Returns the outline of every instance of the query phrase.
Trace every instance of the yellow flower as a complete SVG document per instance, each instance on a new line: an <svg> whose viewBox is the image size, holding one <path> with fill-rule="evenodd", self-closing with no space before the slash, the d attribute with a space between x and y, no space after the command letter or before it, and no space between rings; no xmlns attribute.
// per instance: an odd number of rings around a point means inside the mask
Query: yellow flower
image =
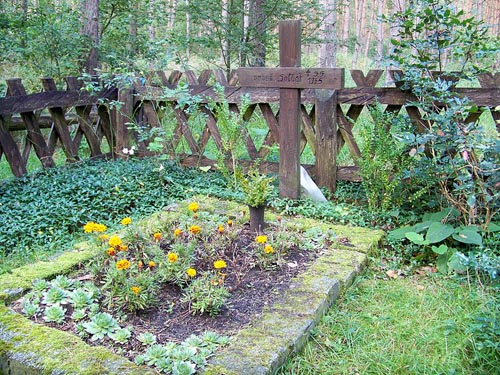
<svg viewBox="0 0 500 375"><path fill-rule="evenodd" d="M125 270L129 268L130 266L130 262L128 260L124 259L117 262L116 261L116 266L117 270Z"/></svg>
<svg viewBox="0 0 500 375"><path fill-rule="evenodd" d="M266 246L265 244L264 251L267 254L273 253L274 251L273 247L272 246L267 244Z"/></svg>
<svg viewBox="0 0 500 375"><path fill-rule="evenodd" d="M138 264L138 268L141 269L143 268L144 264L142 261L139 261Z"/></svg>
<svg viewBox="0 0 500 375"><path fill-rule="evenodd" d="M120 245L119 248L120 251L126 251L128 250L128 246L126 245Z"/></svg>
<svg viewBox="0 0 500 375"><path fill-rule="evenodd" d="M194 225L190 227L189 230L190 233L195 234L199 233L201 230L200 226Z"/></svg>
<svg viewBox="0 0 500 375"><path fill-rule="evenodd" d="M230 218L227 222L228 225L231 226L233 225L233 222Z"/></svg>
<svg viewBox="0 0 500 375"><path fill-rule="evenodd" d="M93 232L93 227L94 229L95 222L89 221L91 222L87 222L83 227L83 229L85 233L89 233Z"/></svg>
<svg viewBox="0 0 500 375"><path fill-rule="evenodd" d="M149 268L153 268L156 267L156 263L153 261L149 261L148 266Z"/></svg>
<svg viewBox="0 0 500 375"><path fill-rule="evenodd" d="M113 247L116 247L122 244L122 242L121 238L115 235L116 236L111 236L109 239L109 245Z"/></svg>
<svg viewBox="0 0 500 375"><path fill-rule="evenodd" d="M225 230L224 226L222 225L218 225L218 232L222 234Z"/></svg>
<svg viewBox="0 0 500 375"><path fill-rule="evenodd" d="M83 228L85 233L100 232L102 232L106 231L107 227L105 225L96 223L92 221L89 221L89 222L85 224Z"/></svg>
<svg viewBox="0 0 500 375"><path fill-rule="evenodd" d="M181 235L182 234L182 230L177 228L177 229L174 230L174 236L177 237Z"/></svg>
<svg viewBox="0 0 500 375"><path fill-rule="evenodd" d="M199 206L197 202L193 202L188 205L188 210L193 212L197 212L199 210Z"/></svg>
<svg viewBox="0 0 500 375"><path fill-rule="evenodd" d="M168 253L167 256L169 261L172 263L176 262L178 258L178 255L175 253Z"/></svg>
<svg viewBox="0 0 500 375"><path fill-rule="evenodd" d="M219 269L226 268L227 266L226 262L223 260L218 260L214 262L214 265L213 263L215 269Z"/></svg>
<svg viewBox="0 0 500 375"><path fill-rule="evenodd" d="M130 217L126 217L121 220L121 224L125 226L130 224L132 223L132 219Z"/></svg>
<svg viewBox="0 0 500 375"><path fill-rule="evenodd" d="M258 243L265 244L267 241L267 236L265 235L260 235L256 237L255 240Z"/></svg>
<svg viewBox="0 0 500 375"><path fill-rule="evenodd" d="M132 286L131 289L134 294L138 295L140 291L141 288L137 286Z"/></svg>
<svg viewBox="0 0 500 375"><path fill-rule="evenodd" d="M94 232L103 232L107 230L107 229L106 225L97 223L95 223L94 228Z"/></svg>
<svg viewBox="0 0 500 375"><path fill-rule="evenodd" d="M186 273L190 278L191 276L191 278L196 276L197 272L194 268L188 268L186 272Z"/></svg>
<svg viewBox="0 0 500 375"><path fill-rule="evenodd" d="M159 232L157 232L153 234L154 240L156 241L160 241L160 240L162 236L163 235Z"/></svg>

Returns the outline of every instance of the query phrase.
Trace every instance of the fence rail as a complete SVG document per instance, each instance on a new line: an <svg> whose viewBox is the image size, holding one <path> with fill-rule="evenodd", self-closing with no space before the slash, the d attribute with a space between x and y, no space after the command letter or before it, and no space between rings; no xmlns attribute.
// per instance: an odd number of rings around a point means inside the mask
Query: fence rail
<svg viewBox="0 0 500 375"><path fill-rule="evenodd" d="M90 157L120 156L123 148L136 144L139 156L148 154L148 142L129 129L130 122L149 129L161 126L163 108L168 108L176 118L170 126L169 152L185 165L212 165L216 162L207 157L206 151L210 141L222 151L222 138L218 124L218 116L206 106L200 107L205 119L202 128L195 132L190 123L190 113L180 105L180 97L168 93L177 88L183 82L190 94L200 98L201 103L219 99L215 84L223 87L225 99L233 111L240 112L243 95L248 97L249 103L243 118L250 120L258 115L266 125L263 136L259 141L247 133L244 141L248 160L266 159L272 147L279 144L279 89L267 88L249 88L238 86L238 75L234 71L228 79L222 71L205 70L198 76L193 72L157 72L128 88L107 89L93 95L81 90L80 82L74 76L66 79L67 90L57 90L54 81L48 78L42 80L43 92L27 94L20 79L7 80L8 91L6 97L0 99L0 158L6 158L15 176L27 174L27 160L33 149L44 168L54 167L53 155L58 143L64 151L68 161L81 160L80 147L85 141L90 151ZM403 107L415 122L421 122L421 113L410 103L416 99L409 93L402 90L396 78L402 72L392 71L372 70L365 74L359 70L351 70L350 75L355 87L346 87L333 91L305 89L301 91L301 154L307 146L314 156L315 164L306 166L319 184L333 191L337 180L359 180L356 166L337 166L336 158L342 148L346 146L354 162L362 155L353 130L364 109L376 103L384 105L386 111L399 112ZM479 88L456 88L457 94L466 96L482 110L468 120L475 120L484 112L490 112L500 133L500 73L486 73L478 76ZM278 166L269 161L261 164L270 171L277 172ZM105 101L121 102L120 109L111 109ZM287 150L280 150L280 157L286 157ZM184 143L187 149L180 153L179 148Z"/></svg>

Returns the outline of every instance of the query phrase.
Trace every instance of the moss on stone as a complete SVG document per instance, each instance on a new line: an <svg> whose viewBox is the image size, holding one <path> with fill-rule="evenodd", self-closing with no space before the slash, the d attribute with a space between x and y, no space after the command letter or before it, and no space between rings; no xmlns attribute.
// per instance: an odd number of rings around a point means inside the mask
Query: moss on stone
<svg viewBox="0 0 500 375"><path fill-rule="evenodd" d="M102 347L91 347L72 334L36 324L3 306L0 306L0 360L6 360L24 371L36 370L40 374L62 373L67 374L86 374L90 375L111 374L138 375L154 373L150 370L140 367Z"/></svg>

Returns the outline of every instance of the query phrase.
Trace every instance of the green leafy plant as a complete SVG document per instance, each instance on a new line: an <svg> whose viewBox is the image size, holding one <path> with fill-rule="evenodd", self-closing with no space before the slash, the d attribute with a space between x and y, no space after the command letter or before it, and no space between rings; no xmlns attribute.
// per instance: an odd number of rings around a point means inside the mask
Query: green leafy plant
<svg viewBox="0 0 500 375"><path fill-rule="evenodd" d="M56 287L51 287L50 289L43 293L43 296L42 303L47 305L64 304L68 302L69 301L68 294L66 291L60 288Z"/></svg>
<svg viewBox="0 0 500 375"><path fill-rule="evenodd" d="M43 319L47 322L54 322L58 324L62 324L65 321L66 313L67 310L63 308L59 305L54 305L47 307L45 310Z"/></svg>
<svg viewBox="0 0 500 375"><path fill-rule="evenodd" d="M131 337L132 333L130 328L120 328L108 335L112 340L118 343L126 343L130 337Z"/></svg>
<svg viewBox="0 0 500 375"><path fill-rule="evenodd" d="M36 316L39 311L40 313L40 308L39 304L31 302L32 301L26 300L22 302L22 312L29 318Z"/></svg>
<svg viewBox="0 0 500 375"><path fill-rule="evenodd" d="M398 37L392 40L394 48L391 58L396 65L404 71L395 77L402 89L411 92L417 99L410 104L419 109L419 119L415 121L416 131L401 133L400 138L409 148L415 164L409 177L416 176L420 180L429 180L435 182L441 196L450 207L454 207L460 214L461 222L465 225L477 224L487 228L500 210L500 191L496 186L500 182L499 167L500 140L496 136L491 138L479 119L480 110L466 97L459 96L454 89L460 81L471 82L488 64L498 57L499 39L488 38L486 25L472 17L468 17L463 10L457 10L449 0L419 0L405 10L395 13L390 21L398 26Z"/></svg>
<svg viewBox="0 0 500 375"><path fill-rule="evenodd" d="M156 343L157 339L155 335L148 332L142 332L137 338L144 346L148 346L152 345Z"/></svg>
<svg viewBox="0 0 500 375"><path fill-rule="evenodd" d="M400 206L404 200L404 183L405 171L409 166L409 160L404 151L404 145L393 134L403 129L405 120L403 116L384 112L382 106L378 104L369 109L374 124L367 124L361 133L362 144L361 149L361 157L358 161L359 169L368 200L369 209L373 211L394 209Z"/></svg>
<svg viewBox="0 0 500 375"><path fill-rule="evenodd" d="M77 289L69 293L69 301L72 306L76 309L83 309L87 307L93 303L93 299L85 290L81 289Z"/></svg>
<svg viewBox="0 0 500 375"><path fill-rule="evenodd" d="M445 273L452 270L459 271L464 271L466 268L460 260L460 256L457 252L459 247L470 246L468 245L482 246L483 244L481 229L477 226L472 225L468 226L460 225L456 226L446 223L447 220L452 221L454 215L457 216L456 212L452 210L444 210L437 213L429 213L424 215L421 222L409 227L404 227L394 230L389 233L389 238L393 240L407 239L413 243L431 251L437 255L437 259L436 264L439 271Z"/></svg>
<svg viewBox="0 0 500 375"><path fill-rule="evenodd" d="M209 272L194 280L184 289L184 293L181 299L181 303L189 303L189 305L194 314L198 313L200 314L207 313L211 316L217 315L222 307L225 305L230 294L226 287L220 284L221 277L210 272Z"/></svg>
<svg viewBox="0 0 500 375"><path fill-rule="evenodd" d="M98 313L91 318L90 322L83 323L83 326L88 334L92 335L90 340L94 341L104 339L104 337L109 336L113 334L120 328L117 322L110 314L101 312L102 313Z"/></svg>

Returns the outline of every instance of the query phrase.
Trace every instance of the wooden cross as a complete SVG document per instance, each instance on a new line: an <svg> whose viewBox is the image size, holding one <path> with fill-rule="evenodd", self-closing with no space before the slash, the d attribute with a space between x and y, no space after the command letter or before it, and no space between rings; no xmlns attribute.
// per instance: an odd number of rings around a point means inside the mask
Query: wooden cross
<svg viewBox="0 0 500 375"><path fill-rule="evenodd" d="M335 161L336 153L336 129L331 130L331 122L336 106L332 100L334 93L333 89L343 88L344 78L344 69L330 68L300 68L301 60L301 32L300 21L292 20L280 21L279 29L280 68L238 68L238 76L241 87L280 88L279 134L280 160L279 164L280 186L280 197L295 199L300 198L300 138L301 116L301 89L322 89L319 93L320 102L329 107L320 111L324 120L326 112L326 126L317 124L316 136L319 143L327 137L332 148L328 153ZM335 171L326 174L335 179L336 167L334 161L332 165L320 167ZM317 175L322 175L320 170Z"/></svg>

